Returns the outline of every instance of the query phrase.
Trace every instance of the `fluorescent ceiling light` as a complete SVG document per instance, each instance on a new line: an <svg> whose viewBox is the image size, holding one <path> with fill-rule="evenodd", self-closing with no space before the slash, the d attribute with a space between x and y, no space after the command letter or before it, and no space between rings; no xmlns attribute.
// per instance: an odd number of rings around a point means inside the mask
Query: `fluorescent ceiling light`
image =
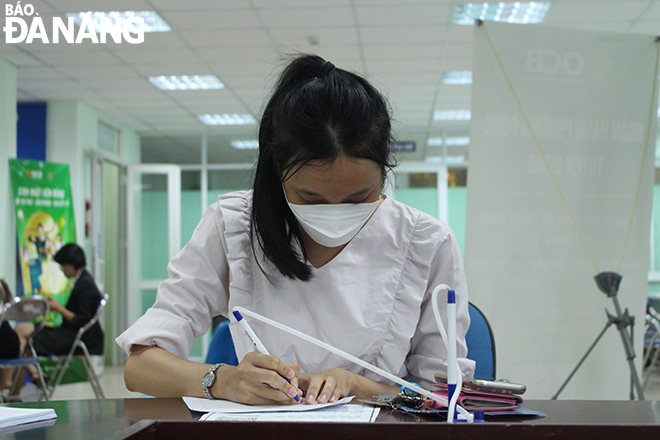
<svg viewBox="0 0 660 440"><path fill-rule="evenodd" d="M172 30L169 24L162 19L156 12L150 11L126 11L122 12L114 11L112 12L91 12L67 13L66 16L74 18L74 22L80 26L85 17L91 17L96 33L101 33L101 19L105 18L109 19L112 25L117 25L122 23L131 17L138 17L143 18L145 24L131 23L130 28L131 33L141 30L143 32L169 32Z"/></svg>
<svg viewBox="0 0 660 440"><path fill-rule="evenodd" d="M206 125L247 125L256 123L256 121L252 115L246 114L212 114L207 114L203 115L198 115L199 120Z"/></svg>
<svg viewBox="0 0 660 440"><path fill-rule="evenodd" d="M454 165L463 164L467 163L466 157L463 155L459 156L447 156L445 159L441 156L428 156L425 158L425 162L430 163L445 163L448 165Z"/></svg>
<svg viewBox="0 0 660 440"><path fill-rule="evenodd" d="M447 146L462 146L469 145L470 141L470 137L446 137L445 140ZM427 139L427 146L443 146L443 137L432 137Z"/></svg>
<svg viewBox="0 0 660 440"><path fill-rule="evenodd" d="M185 76L165 76L149 77L149 81L161 90L199 90L222 89L226 86L215 76L211 75L207 76L190 75L192 76L183 75Z"/></svg>
<svg viewBox="0 0 660 440"><path fill-rule="evenodd" d="M469 145L470 141L470 137L449 137L451 138L446 138L446 145L449 146L462 146Z"/></svg>
<svg viewBox="0 0 660 440"><path fill-rule="evenodd" d="M463 3L455 5L453 10L452 23L459 25L472 25L476 19L522 24L540 23L544 18L550 6L551 2L499 2L497 3Z"/></svg>
<svg viewBox="0 0 660 440"><path fill-rule="evenodd" d="M236 149L258 149L259 145L258 140L233 140L229 143Z"/></svg>
<svg viewBox="0 0 660 440"><path fill-rule="evenodd" d="M436 110L433 114L433 121L463 121L470 120L471 116L471 110Z"/></svg>
<svg viewBox="0 0 660 440"><path fill-rule="evenodd" d="M472 71L448 71L443 73L442 82L444 84L450 85L465 84L472 84Z"/></svg>

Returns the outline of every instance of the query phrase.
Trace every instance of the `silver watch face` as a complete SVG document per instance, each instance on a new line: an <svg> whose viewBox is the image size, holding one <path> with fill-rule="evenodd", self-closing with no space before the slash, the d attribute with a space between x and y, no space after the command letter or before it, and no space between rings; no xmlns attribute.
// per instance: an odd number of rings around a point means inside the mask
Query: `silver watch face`
<svg viewBox="0 0 660 440"><path fill-rule="evenodd" d="M204 375L202 379L202 386L207 387L208 387L212 386L215 380L215 376L214 372L208 371L204 374Z"/></svg>

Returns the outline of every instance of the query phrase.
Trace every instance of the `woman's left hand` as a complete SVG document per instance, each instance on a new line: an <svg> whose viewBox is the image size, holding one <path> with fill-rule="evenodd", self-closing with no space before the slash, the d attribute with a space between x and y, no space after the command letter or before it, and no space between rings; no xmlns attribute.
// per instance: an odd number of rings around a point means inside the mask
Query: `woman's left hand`
<svg viewBox="0 0 660 440"><path fill-rule="evenodd" d="M305 374L299 373L298 378L298 387L305 392L305 404L313 404L316 400L319 403L335 402L341 398L351 395L356 382L356 378L354 374L339 368L334 368L310 374Z"/></svg>

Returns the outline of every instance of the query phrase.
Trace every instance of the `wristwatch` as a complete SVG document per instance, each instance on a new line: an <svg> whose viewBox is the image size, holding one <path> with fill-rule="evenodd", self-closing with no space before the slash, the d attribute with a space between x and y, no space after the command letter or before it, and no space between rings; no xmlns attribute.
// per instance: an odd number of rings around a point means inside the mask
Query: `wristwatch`
<svg viewBox="0 0 660 440"><path fill-rule="evenodd" d="M218 363L211 367L204 375L201 382L204 394L207 398L213 400L217 399L210 393L210 389L215 382L216 378L215 372L218 368L228 364L222 363Z"/></svg>

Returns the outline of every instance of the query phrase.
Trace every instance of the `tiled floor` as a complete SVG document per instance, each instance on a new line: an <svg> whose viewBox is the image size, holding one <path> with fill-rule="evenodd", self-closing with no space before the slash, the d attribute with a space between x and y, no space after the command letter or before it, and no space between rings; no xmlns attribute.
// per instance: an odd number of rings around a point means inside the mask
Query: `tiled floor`
<svg viewBox="0 0 660 440"><path fill-rule="evenodd" d="M125 386L123 378L123 367L110 367L106 366L105 370L100 379L107 398L118 398L141 397L142 394L128 391ZM83 383L69 384L58 387L53 396L53 400L91 399L95 398L93 391L89 383L85 382ZM648 400L660 400L660 369L656 369L651 375L645 388L645 398ZM22 394L23 401L34 400L35 392L34 384L27 387Z"/></svg>
<svg viewBox="0 0 660 440"><path fill-rule="evenodd" d="M660 400L660 370L657 369L649 375L648 382L644 388L645 400Z"/></svg>
<svg viewBox="0 0 660 440"><path fill-rule="evenodd" d="M101 384L104 392L107 398L117 398L140 397L144 394L132 392L126 389L123 376L123 366L106 366L103 373L100 378ZM58 387L53 395L53 400L93 399L95 396L91 385L86 382L80 383L63 385Z"/></svg>
<svg viewBox="0 0 660 440"><path fill-rule="evenodd" d="M126 389L123 378L123 366L106 366L104 371L100 378L101 384L104 392L107 398L119 398L140 397L144 394L132 392ZM91 386L88 382L80 382L80 383L61 385L56 389L51 400L95 399L95 395ZM32 384L26 384L21 394L22 401L29 401L36 400L39 395L39 390Z"/></svg>

